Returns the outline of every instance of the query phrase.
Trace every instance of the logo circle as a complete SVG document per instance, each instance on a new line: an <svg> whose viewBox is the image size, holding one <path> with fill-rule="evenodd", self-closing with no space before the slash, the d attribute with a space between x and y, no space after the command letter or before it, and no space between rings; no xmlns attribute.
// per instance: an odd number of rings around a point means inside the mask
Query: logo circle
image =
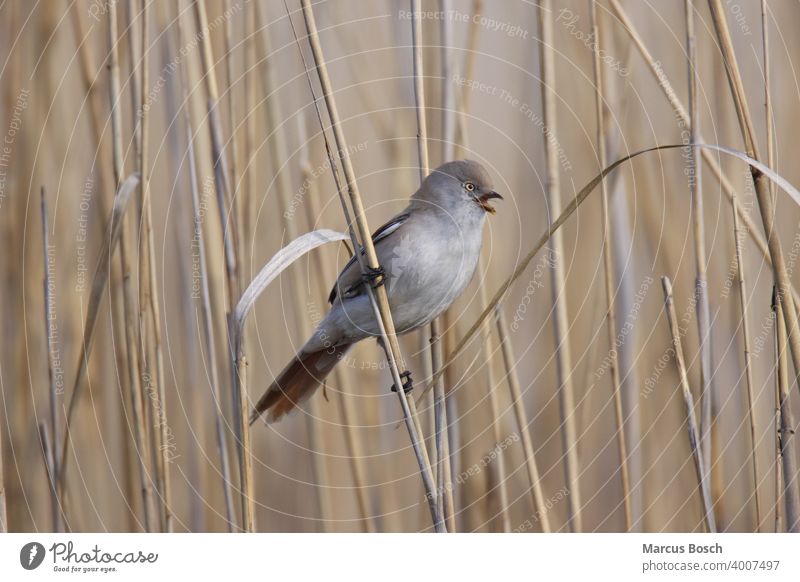
<svg viewBox="0 0 800 582"><path fill-rule="evenodd" d="M29 542L23 546L20 552L20 563L25 570L33 570L40 566L44 559L46 554L44 546L37 542Z"/></svg>

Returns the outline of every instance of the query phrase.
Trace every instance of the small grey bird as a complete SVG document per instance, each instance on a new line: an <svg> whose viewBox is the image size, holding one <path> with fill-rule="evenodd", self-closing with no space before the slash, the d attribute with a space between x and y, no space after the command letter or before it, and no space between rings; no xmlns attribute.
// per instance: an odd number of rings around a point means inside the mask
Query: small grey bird
<svg viewBox="0 0 800 582"><path fill-rule="evenodd" d="M311 337L258 401L250 419L251 423L266 412L268 422L276 421L309 397L354 344L366 338L380 335L365 285L385 284L392 315L398 334L407 333L428 323L445 311L465 289L473 276L478 263L486 214L496 212L488 201L503 198L493 189L488 173L478 162L464 160L445 163L427 176L405 210L378 229L372 237L381 270L364 276L355 256L344 266L329 296L332 307ZM410 374L404 371L405 391L411 388Z"/></svg>

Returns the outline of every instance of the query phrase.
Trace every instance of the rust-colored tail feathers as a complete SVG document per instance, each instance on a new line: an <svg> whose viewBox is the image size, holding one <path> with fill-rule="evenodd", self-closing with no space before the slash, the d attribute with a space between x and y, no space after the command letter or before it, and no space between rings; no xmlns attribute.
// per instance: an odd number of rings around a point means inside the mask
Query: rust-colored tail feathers
<svg viewBox="0 0 800 582"><path fill-rule="evenodd" d="M258 401L250 417L250 425L265 413L267 422L275 422L309 398L353 344L344 344L319 351L307 353L301 352L290 362Z"/></svg>

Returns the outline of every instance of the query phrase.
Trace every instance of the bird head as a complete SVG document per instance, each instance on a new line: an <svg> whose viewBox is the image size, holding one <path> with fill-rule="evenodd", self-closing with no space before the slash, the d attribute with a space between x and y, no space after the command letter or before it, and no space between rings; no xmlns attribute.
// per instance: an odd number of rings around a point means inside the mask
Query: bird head
<svg viewBox="0 0 800 582"><path fill-rule="evenodd" d="M467 208L478 209L484 213L494 214L496 210L489 202L494 199L504 199L501 195L495 191L488 173L482 165L472 160L460 160L445 163L434 170L424 181L415 198L438 205L449 211L456 210L459 206L471 205Z"/></svg>

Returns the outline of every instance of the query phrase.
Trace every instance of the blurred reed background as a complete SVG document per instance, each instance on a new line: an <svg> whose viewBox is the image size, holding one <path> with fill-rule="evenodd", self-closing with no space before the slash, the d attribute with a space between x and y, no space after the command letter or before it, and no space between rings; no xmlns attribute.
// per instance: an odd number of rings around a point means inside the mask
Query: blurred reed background
<svg viewBox="0 0 800 582"><path fill-rule="evenodd" d="M226 315L263 264L292 239L315 228L346 229L308 82L310 78L329 136L329 123L299 1L271 0L10 0L1 4L0 216L3 331L0 335L2 474L0 520L7 531L221 531L246 529L237 444L237 405ZM795 422L800 413L784 323L773 308L773 279L755 184L747 164L709 150L684 148L645 154L618 168L578 209L515 282L497 310L444 374L449 469L436 477L450 531L785 531L799 528ZM610 162L653 145L705 142L754 153L739 124L746 107L761 160L796 185L800 171L791 161L799 146L797 2L578 0L555 2L421 1L418 69L414 67L412 2L322 0L312 6L369 224L374 228L403 208L419 181L417 103L421 103L431 168L455 156L476 159L488 167L505 199L488 221L481 271L461 299L440 320L442 352L451 353L489 301L575 194ZM372 341L360 344L302 411L275 425L254 424L250 432L255 529L262 531L430 531L434 526L383 351ZM247 325L247 398L256 400L325 313L327 292L349 253L345 245L330 244L298 260L262 294ZM401 350L416 378L419 420L435 468L433 392L420 396L431 375L429 330L400 337ZM791 281L800 245L800 212L791 197L774 188L775 230ZM725 62L748 100L734 100ZM77 385L69 440L65 426ZM415 99L415 72L425 91Z"/></svg>

